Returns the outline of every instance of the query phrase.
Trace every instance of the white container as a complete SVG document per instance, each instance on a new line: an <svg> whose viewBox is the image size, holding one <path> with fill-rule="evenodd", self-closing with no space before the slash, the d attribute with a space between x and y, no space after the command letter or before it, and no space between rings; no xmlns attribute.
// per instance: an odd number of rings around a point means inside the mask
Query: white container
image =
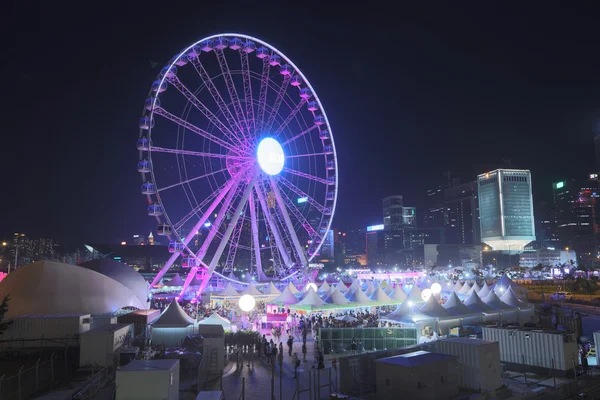
<svg viewBox="0 0 600 400"><path fill-rule="evenodd" d="M179 373L180 369L179 360L171 359L164 359L162 360L135 360L118 370L116 374L116 400L179 400Z"/></svg>
<svg viewBox="0 0 600 400"><path fill-rule="evenodd" d="M453 355L458 357L459 380L459 387L483 392L495 390L502 386L502 368L500 362L500 350L499 343L483 340L463 338L452 338L454 339L441 340L435 341L435 352L444 354Z"/></svg>
<svg viewBox="0 0 600 400"><path fill-rule="evenodd" d="M112 325L117 323L117 317L111 317L93 317L91 323L91 329L95 329L101 327L107 326L108 325Z"/></svg>
<svg viewBox="0 0 600 400"><path fill-rule="evenodd" d="M46 347L63 347L68 344L70 346L79 346L79 336L90 329L90 314L68 314L63 315L22 316L13 318L13 323L0 337L2 341L8 340L10 342L1 342L0 348L24 348L31 347L35 348Z"/></svg>
<svg viewBox="0 0 600 400"><path fill-rule="evenodd" d="M81 336L80 356L80 367L102 367L115 365L117 359L116 354L118 349L127 344L133 337L134 329L132 324L114 324L90 330Z"/></svg>
<svg viewBox="0 0 600 400"><path fill-rule="evenodd" d="M574 334L559 331L536 329L492 328L483 327L483 340L496 341L500 344L500 358L502 362L526 365L560 371L571 371L579 364L578 349Z"/></svg>
<svg viewBox="0 0 600 400"><path fill-rule="evenodd" d="M594 340L596 352L597 365L600 366L600 357L599 353L600 347L600 331L596 331L598 332L594 332Z"/></svg>

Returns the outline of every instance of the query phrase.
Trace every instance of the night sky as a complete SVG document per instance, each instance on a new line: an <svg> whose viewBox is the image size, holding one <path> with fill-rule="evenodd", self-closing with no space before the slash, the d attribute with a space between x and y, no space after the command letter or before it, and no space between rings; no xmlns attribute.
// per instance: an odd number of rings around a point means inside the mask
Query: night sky
<svg viewBox="0 0 600 400"><path fill-rule="evenodd" d="M146 200L140 193L141 178L136 170L138 121L149 87L162 66L180 49L210 34L227 31L251 34L279 48L303 70L324 103L336 141L340 170L340 195L334 225L346 228L381 222L381 197L399 193L422 214L426 187L445 180L444 170L465 182L509 159L514 167L532 169L535 201L551 199L551 181L582 176L594 170L593 136L600 128L600 4L560 9L538 1L530 8L507 8L499 2L474 2L460 9L456 2L432 2L420 9L361 2L362 6L336 6L319 3L213 2L147 2L116 2L72 2L76 7L48 1L42 8L23 8L15 2L1 22L5 44L0 55L3 80L0 215L0 237L18 231L34 236L52 236L68 246L127 240L135 233L146 234L155 227L155 221L146 215Z"/></svg>

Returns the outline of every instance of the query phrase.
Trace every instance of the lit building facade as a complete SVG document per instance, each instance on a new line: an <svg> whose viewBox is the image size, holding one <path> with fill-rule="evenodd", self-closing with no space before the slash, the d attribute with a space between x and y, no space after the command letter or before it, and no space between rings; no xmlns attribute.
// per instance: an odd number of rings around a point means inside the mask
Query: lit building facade
<svg viewBox="0 0 600 400"><path fill-rule="evenodd" d="M445 240L447 244L480 244L481 240L479 216L478 185L476 181L452 187L444 191L445 232Z"/></svg>
<svg viewBox="0 0 600 400"><path fill-rule="evenodd" d="M571 265L572 262L576 267L577 263L577 257L576 252L573 251L541 249L536 251L527 251L520 254L519 265L526 268L532 268L541 265L545 267L555 267L563 265Z"/></svg>
<svg viewBox="0 0 600 400"><path fill-rule="evenodd" d="M478 176L477 184L480 221L481 240L495 250L522 251L527 244L535 240L535 230L532 195L531 174L529 170L499 169Z"/></svg>

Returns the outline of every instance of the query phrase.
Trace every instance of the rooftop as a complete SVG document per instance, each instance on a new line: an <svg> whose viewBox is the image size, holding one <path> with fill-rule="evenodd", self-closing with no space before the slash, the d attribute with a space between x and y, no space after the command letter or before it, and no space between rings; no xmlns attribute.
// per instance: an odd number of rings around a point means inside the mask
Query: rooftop
<svg viewBox="0 0 600 400"><path fill-rule="evenodd" d="M84 335L88 335L97 333L108 332L114 332L133 324L129 323L116 323L118 324L113 324L99 327L92 329L84 333Z"/></svg>
<svg viewBox="0 0 600 400"><path fill-rule="evenodd" d="M28 315L16 316L12 318L14 319L28 319L49 318L73 318L86 317L90 317L90 313L82 313L80 314L57 314L35 315Z"/></svg>
<svg viewBox="0 0 600 400"><path fill-rule="evenodd" d="M415 367L429 364L451 359L456 359L456 356L424 351L417 351L405 354L376 360L379 363L384 363L408 367Z"/></svg>
<svg viewBox="0 0 600 400"><path fill-rule="evenodd" d="M118 372L144 371L161 370L171 370L179 363L179 359L154 359L152 360L135 360L120 368Z"/></svg>
<svg viewBox="0 0 600 400"><path fill-rule="evenodd" d="M573 332L557 330L555 329L533 327L520 327L512 326L502 327L490 326L488 327L484 327L484 329L496 329L516 331L526 332L539 333L552 334L561 335L573 333Z"/></svg>
<svg viewBox="0 0 600 400"><path fill-rule="evenodd" d="M465 337L455 337L457 338L444 339L443 341L456 343L472 345L477 346L485 345L493 343L497 343L496 342L487 340L476 339L472 339Z"/></svg>

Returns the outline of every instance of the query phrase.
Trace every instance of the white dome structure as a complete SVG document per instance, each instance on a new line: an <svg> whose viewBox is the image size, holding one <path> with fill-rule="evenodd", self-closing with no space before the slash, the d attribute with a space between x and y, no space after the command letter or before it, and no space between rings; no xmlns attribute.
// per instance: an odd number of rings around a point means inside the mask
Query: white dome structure
<svg viewBox="0 0 600 400"><path fill-rule="evenodd" d="M100 273L115 280L130 289L143 304L147 303L149 296L149 286L147 281L136 271L127 265L108 258L104 258L86 262L80 265L83 267Z"/></svg>
<svg viewBox="0 0 600 400"><path fill-rule="evenodd" d="M97 316L105 316L112 315L121 308L130 307L141 309L146 309L146 303L141 301L128 287L107 276L95 271L75 265L49 261L41 261L22 266L7 276L0 284L0 298L10 294L10 299L7 317L30 315L73 314L82 314L87 313Z"/></svg>

